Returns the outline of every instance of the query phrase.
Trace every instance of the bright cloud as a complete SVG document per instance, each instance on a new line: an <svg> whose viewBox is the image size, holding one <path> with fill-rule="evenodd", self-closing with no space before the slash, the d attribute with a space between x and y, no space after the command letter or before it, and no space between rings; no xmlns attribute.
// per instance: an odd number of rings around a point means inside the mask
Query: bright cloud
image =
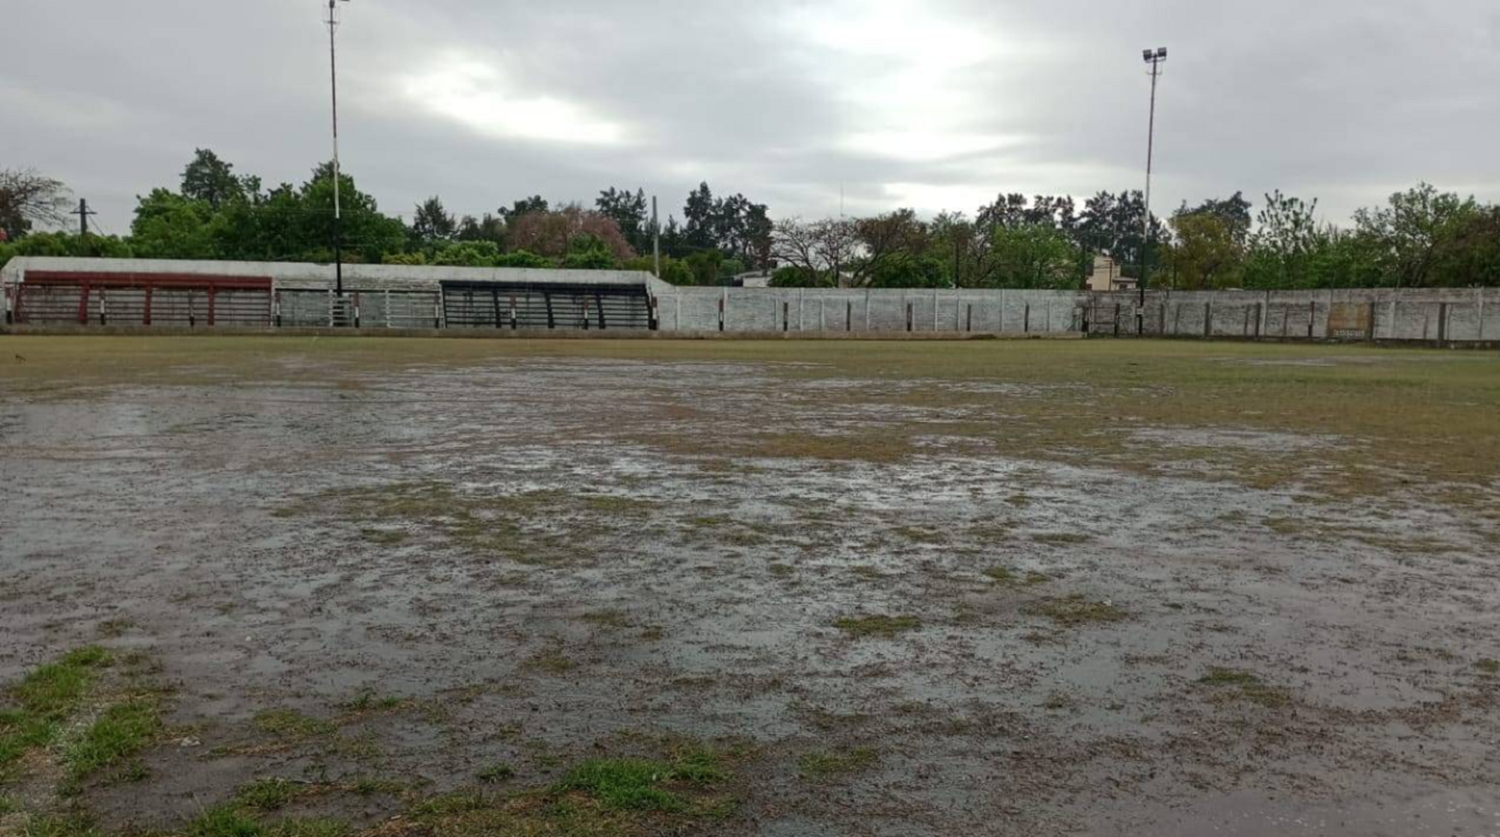
<svg viewBox="0 0 1500 837"><path fill-rule="evenodd" d="M496 137L596 145L620 145L628 141L627 128L566 99L543 95L528 95L517 91L499 68L475 59L452 54L429 68L403 80L402 91L412 103L484 134Z"/></svg>

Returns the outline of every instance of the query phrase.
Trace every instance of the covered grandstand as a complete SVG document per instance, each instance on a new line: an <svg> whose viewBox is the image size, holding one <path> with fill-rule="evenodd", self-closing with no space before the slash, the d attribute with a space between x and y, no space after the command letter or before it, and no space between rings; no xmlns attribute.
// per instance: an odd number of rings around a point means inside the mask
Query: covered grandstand
<svg viewBox="0 0 1500 837"><path fill-rule="evenodd" d="M6 322L21 325L175 327L341 327L415 329L450 328L524 330L650 330L656 328L651 276L643 272L519 269L389 265L345 265L342 296L336 292L334 266L304 263L90 259L21 257L0 268Z"/></svg>

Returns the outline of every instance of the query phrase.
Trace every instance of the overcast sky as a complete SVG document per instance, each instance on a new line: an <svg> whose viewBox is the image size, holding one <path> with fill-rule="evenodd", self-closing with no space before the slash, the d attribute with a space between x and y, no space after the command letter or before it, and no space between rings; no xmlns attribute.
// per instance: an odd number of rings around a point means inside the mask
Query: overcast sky
<svg viewBox="0 0 1500 837"><path fill-rule="evenodd" d="M342 6L339 35L344 168L391 213L410 217L415 202L437 193L454 212L479 214L530 194L589 202L605 186L643 187L679 217L686 192L700 181L769 204L775 217L838 214L842 192L850 215L898 208L973 210L1000 192L1091 194L1143 186L1149 85L1140 50L1163 45L1170 48L1158 104L1156 209L1243 190L1255 200L1272 188L1319 199L1332 221L1419 181L1500 201L1500 3L1495 0L1093 0L1048 4L1030 0L760 0L612 0L355 0ZM125 233L137 194L176 183L195 147L208 147L268 184L303 181L317 161L329 158L326 5L316 0L9 0L0 14L0 167L37 167L90 200L107 232Z"/></svg>

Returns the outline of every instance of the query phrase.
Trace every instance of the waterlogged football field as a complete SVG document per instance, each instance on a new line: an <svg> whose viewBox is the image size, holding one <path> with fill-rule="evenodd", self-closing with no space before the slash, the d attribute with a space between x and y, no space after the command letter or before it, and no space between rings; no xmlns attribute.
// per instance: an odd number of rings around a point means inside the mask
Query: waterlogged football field
<svg viewBox="0 0 1500 837"><path fill-rule="evenodd" d="M370 339L33 337L4 340L0 374L0 834L368 835L1495 834L1500 828L1500 360L1492 354L1175 342L550 342Z"/></svg>

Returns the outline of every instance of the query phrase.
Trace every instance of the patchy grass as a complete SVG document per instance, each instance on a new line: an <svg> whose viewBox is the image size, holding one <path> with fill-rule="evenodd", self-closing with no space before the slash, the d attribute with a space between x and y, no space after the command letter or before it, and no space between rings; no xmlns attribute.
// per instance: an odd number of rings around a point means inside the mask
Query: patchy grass
<svg viewBox="0 0 1500 837"><path fill-rule="evenodd" d="M709 793L710 789L728 779L712 751L692 747L668 762L637 758L605 758L586 761L567 771L560 780L543 789L496 796L466 789L430 799L413 808L409 818L422 830L413 833L440 835L506 835L510 837L632 837L680 832L693 822L723 817L733 810L733 800Z"/></svg>
<svg viewBox="0 0 1500 837"><path fill-rule="evenodd" d="M1483 674L1494 676L1500 673L1500 661L1493 659L1482 659L1474 664L1474 667Z"/></svg>
<svg viewBox="0 0 1500 837"><path fill-rule="evenodd" d="M20 833L21 837L103 837L102 833L96 826L91 816L86 813L76 811L63 813L41 815L32 817Z"/></svg>
<svg viewBox="0 0 1500 837"><path fill-rule="evenodd" d="M266 824L238 802L230 802L208 809L188 823L182 833L184 837L347 837L354 833L354 829L344 822L327 819L288 819Z"/></svg>
<svg viewBox="0 0 1500 837"><path fill-rule="evenodd" d="M97 626L96 631L101 638L108 639L115 639L120 637L130 630L135 627L135 623L129 619L122 618L103 621Z"/></svg>
<svg viewBox="0 0 1500 837"><path fill-rule="evenodd" d="M625 612L615 609L606 609L602 610L591 611L582 615L582 620L590 624L604 628L619 629L625 629L631 627L631 620Z"/></svg>
<svg viewBox="0 0 1500 837"><path fill-rule="evenodd" d="M1034 542L1045 545L1058 546L1068 546L1086 543L1093 539L1091 535L1071 532L1046 532L1033 534L1031 538Z"/></svg>
<svg viewBox="0 0 1500 837"><path fill-rule="evenodd" d="M277 777L257 780L241 787L235 794L235 799L240 805L260 811L274 811L282 809L293 802L305 788L289 779Z"/></svg>
<svg viewBox="0 0 1500 837"><path fill-rule="evenodd" d="M382 696L375 692L366 690L361 692L351 701L342 705L342 709L350 715L359 716L376 715L402 711L412 708L416 703L413 699L389 695Z"/></svg>
<svg viewBox="0 0 1500 837"><path fill-rule="evenodd" d="M871 615L867 616L846 617L835 620L834 627L855 638L875 637L893 639L900 633L918 629L921 623L916 617L908 616Z"/></svg>
<svg viewBox="0 0 1500 837"><path fill-rule="evenodd" d="M487 766L477 773L477 777L480 781L491 784L501 783L509 780L515 776L515 771L509 764L501 762Z"/></svg>
<svg viewBox="0 0 1500 837"><path fill-rule="evenodd" d="M227 804L208 809L187 825L186 832L187 837L259 837L264 833L258 821L233 804Z"/></svg>
<svg viewBox="0 0 1500 837"><path fill-rule="evenodd" d="M1500 476L1500 437L1492 432L1500 394L1491 356L1478 352L1449 353L1356 346L1244 344L1177 340L1099 341L909 342L693 341L370 339L333 341L281 336L125 337L25 337L27 363L0 363L0 389L54 398L94 385L168 378L176 385L285 382L284 360L317 356L323 362L298 366L298 375L310 385L336 386L399 364L455 366L515 358L603 358L657 362L767 363L787 382L834 377L864 381L1000 381L1031 389L1023 398L926 387L894 398L926 408L954 405L1004 410L1007 422L952 430L992 442L997 454L1142 472L1172 465L1162 446L1130 444L1131 430L1230 427L1246 431L1320 435L1356 440L1358 444L1325 446L1288 456L1243 456L1243 451L1217 450L1207 463L1232 480L1262 487L1316 484L1319 492L1342 497L1371 496L1402 489L1403 481L1432 479L1471 486L1490 485ZM899 461L914 449L908 428L892 427L846 436L785 433L709 442L658 432L641 441L699 456L805 456L837 460ZM1380 467L1370 467L1370 449L1381 451Z"/></svg>
<svg viewBox="0 0 1500 837"><path fill-rule="evenodd" d="M333 723L311 717L292 709L282 708L261 712L254 717L254 724L262 732L282 739L294 741L330 735L337 729Z"/></svg>
<svg viewBox="0 0 1500 837"><path fill-rule="evenodd" d="M673 768L660 762L634 759L605 759L586 762L570 771L553 788L557 791L582 791L590 794L609 809L678 812L686 809L688 803L680 797L659 786L675 777Z"/></svg>
<svg viewBox="0 0 1500 837"><path fill-rule="evenodd" d="M1216 691L1220 694L1246 700L1267 708L1277 708L1285 705L1291 701L1290 692L1283 688L1265 684L1253 673L1235 669L1219 667L1213 667L1198 681L1201 686Z"/></svg>
<svg viewBox="0 0 1500 837"><path fill-rule="evenodd" d="M1118 622L1127 618L1127 613L1121 608L1108 601L1094 601L1080 594L1076 594L1069 596L1044 600L1033 607L1032 612L1049 618L1061 626L1070 627L1092 624L1100 624Z"/></svg>
<svg viewBox="0 0 1500 837"><path fill-rule="evenodd" d="M804 779L823 780L864 771L878 763L878 755L872 748L859 747L851 749L825 750L804 754L799 760L799 773Z"/></svg>
<svg viewBox="0 0 1500 837"><path fill-rule="evenodd" d="M949 543L951 539L948 533L934 528L914 526L899 526L890 530L891 534L895 535L913 543L927 545L941 545Z"/></svg>
<svg viewBox="0 0 1500 837"><path fill-rule="evenodd" d="M555 674L561 674L573 670L578 665L575 661L568 657L560 647L551 647L538 652L524 662L524 668Z"/></svg>
<svg viewBox="0 0 1500 837"><path fill-rule="evenodd" d="M985 570L984 574L998 584L1005 586L1034 586L1047 583L1052 579L1044 574L1037 572L1020 573L1008 567L996 566Z"/></svg>
<svg viewBox="0 0 1500 837"><path fill-rule="evenodd" d="M403 544L410 538L409 533L403 530L393 529L382 529L370 527L361 530L360 535L366 541L377 545L392 546Z"/></svg>
<svg viewBox="0 0 1500 837"><path fill-rule="evenodd" d="M141 696L108 707L75 739L70 740L65 750L63 759L70 779L77 781L130 760L161 734L162 726L156 701L152 697ZM142 772L129 764L131 775L140 776Z"/></svg>
<svg viewBox="0 0 1500 837"><path fill-rule="evenodd" d="M0 779L5 778L16 763L30 750L44 746L60 738L63 725L78 711L98 679L100 670L113 662L110 653L96 646L90 646L69 652L57 661L37 668L9 691L15 708L0 710Z"/></svg>

